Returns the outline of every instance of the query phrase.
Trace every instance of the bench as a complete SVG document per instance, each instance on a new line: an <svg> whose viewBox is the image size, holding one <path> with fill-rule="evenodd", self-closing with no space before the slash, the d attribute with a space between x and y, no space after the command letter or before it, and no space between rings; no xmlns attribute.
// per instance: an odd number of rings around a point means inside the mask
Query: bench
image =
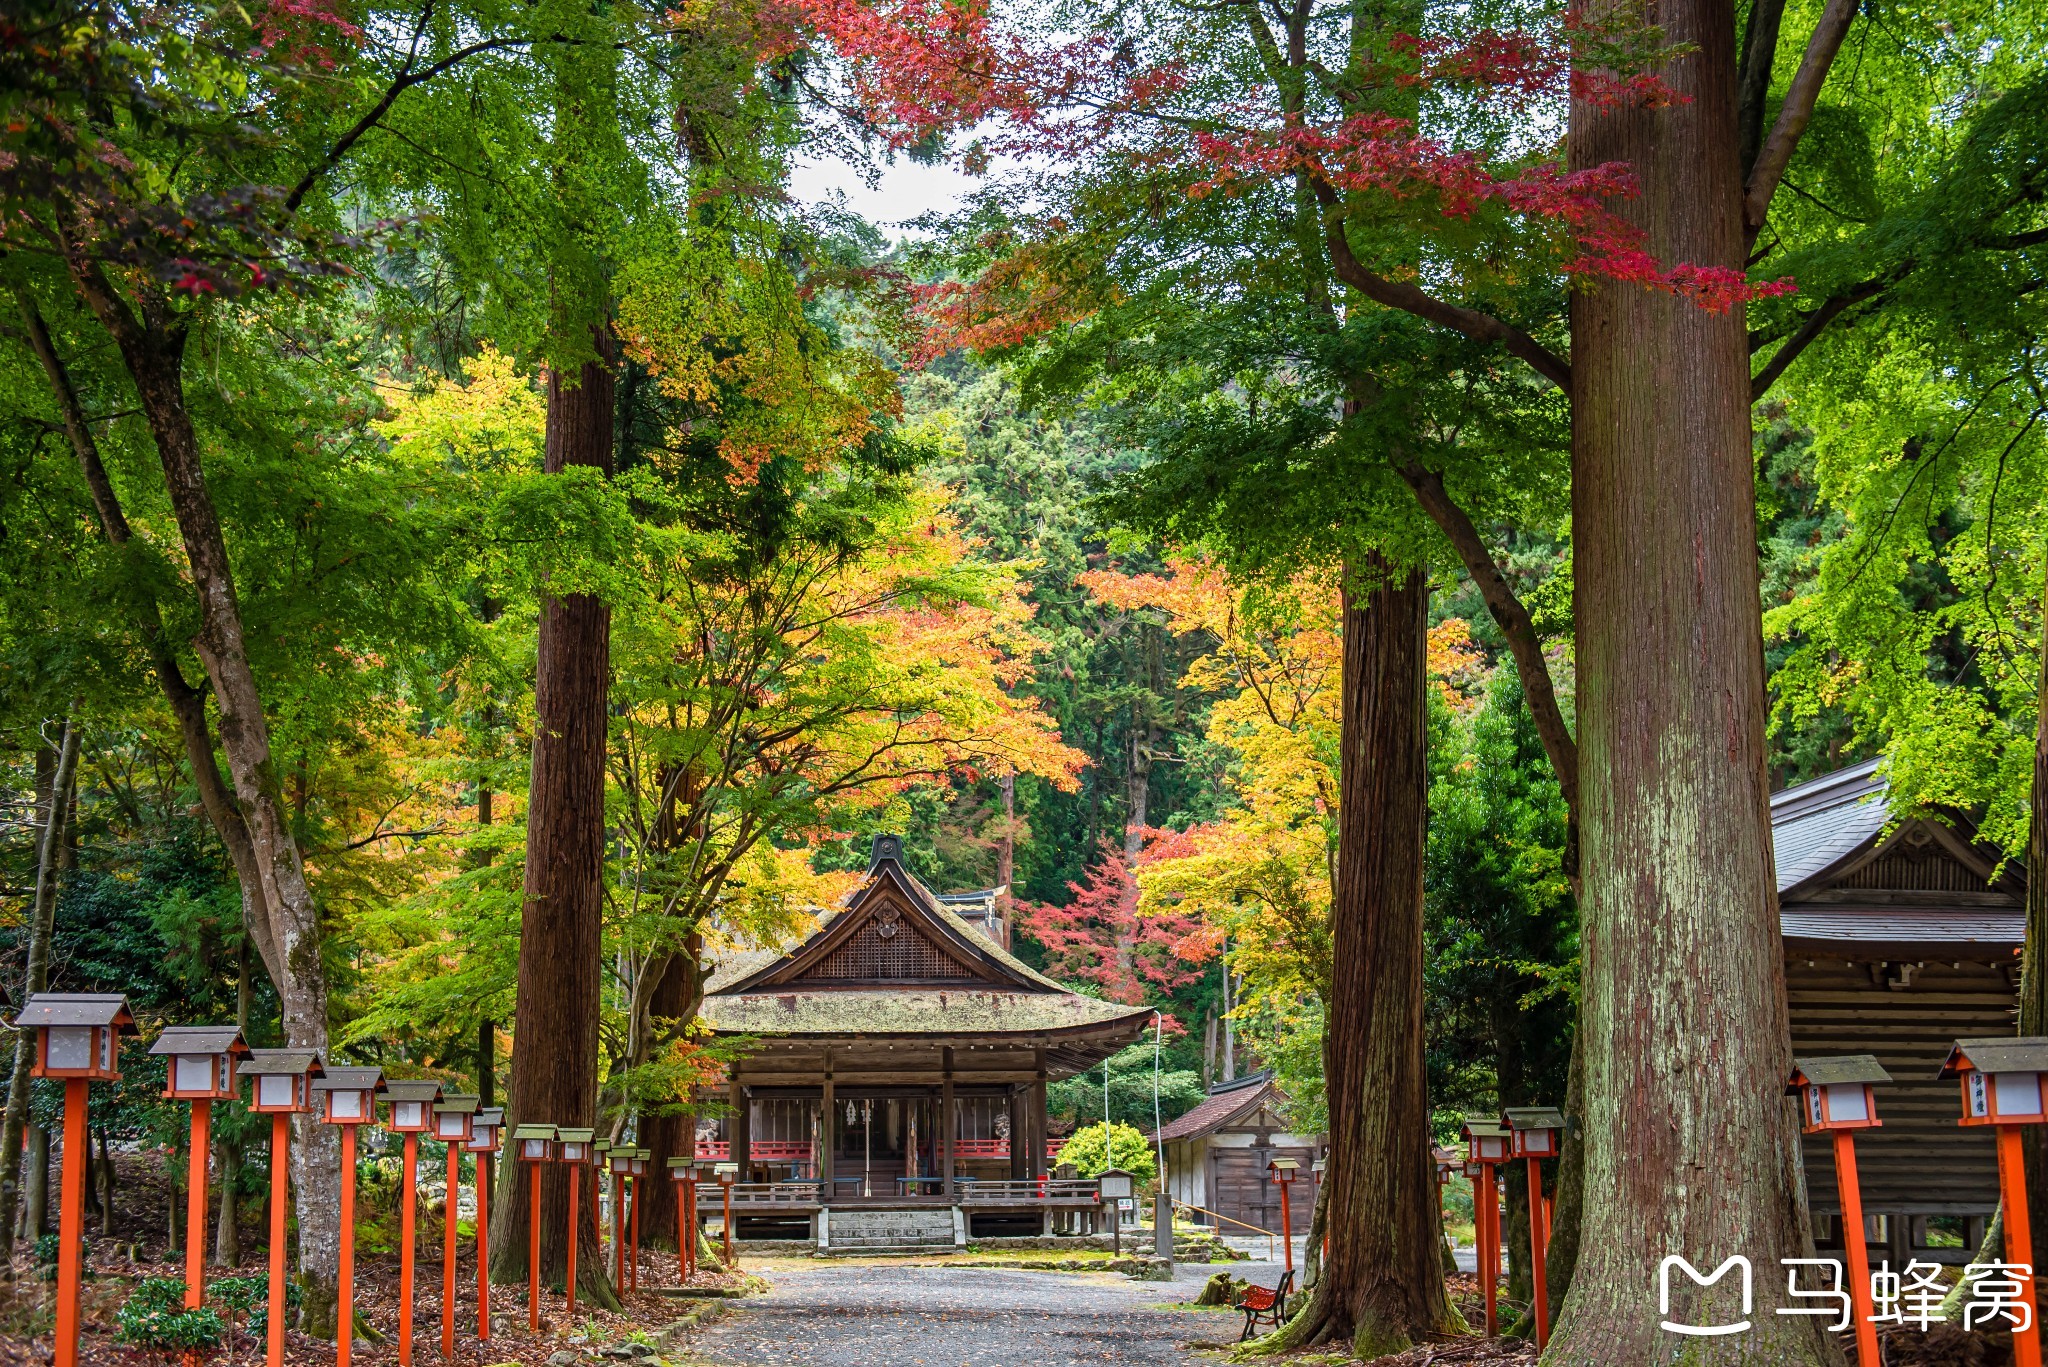
<svg viewBox="0 0 2048 1367"><path fill-rule="evenodd" d="M1288 1270L1273 1289L1248 1284L1239 1295L1238 1306L1245 1314L1245 1325L1240 1337L1240 1343L1249 1338L1254 1328L1267 1322L1276 1330L1286 1318L1286 1301L1292 1287L1294 1271Z"/></svg>

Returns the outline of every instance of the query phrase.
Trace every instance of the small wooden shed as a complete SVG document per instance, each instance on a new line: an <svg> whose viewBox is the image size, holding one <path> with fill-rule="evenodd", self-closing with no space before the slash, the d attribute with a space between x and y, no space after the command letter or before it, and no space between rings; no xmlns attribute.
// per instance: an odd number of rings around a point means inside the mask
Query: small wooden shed
<svg viewBox="0 0 2048 1367"><path fill-rule="evenodd" d="M1215 1225L1222 1234L1249 1234L1248 1226L1273 1233L1281 1230L1281 1187L1270 1179L1267 1165L1277 1159L1293 1159L1306 1175L1325 1148L1322 1136L1294 1132L1284 1114L1284 1100L1269 1070L1214 1085L1203 1103L1156 1131L1155 1142L1163 1146L1169 1191L1175 1200L1195 1209L1197 1221ZM1287 1186L1291 1222L1296 1230L1306 1230L1313 1213L1315 1183L1305 1177Z"/></svg>
<svg viewBox="0 0 2048 1367"><path fill-rule="evenodd" d="M1949 812L1897 822L1877 762L1869 761L1782 791L1770 799L1793 1052L1798 1057L1873 1054L1894 1080L1876 1093L1881 1126L1859 1134L1857 1156L1869 1237L1896 1268L1911 1258L1960 1264L1973 1254L1998 1198L1996 1159L1989 1134L1960 1127L1956 1087L1936 1076L1958 1037L2013 1035L2024 918L2024 871L1978 841L1967 813ZM1809 1135L1803 1146L1804 1173L1821 1243L1840 1247L1839 1206L1827 1137Z"/></svg>

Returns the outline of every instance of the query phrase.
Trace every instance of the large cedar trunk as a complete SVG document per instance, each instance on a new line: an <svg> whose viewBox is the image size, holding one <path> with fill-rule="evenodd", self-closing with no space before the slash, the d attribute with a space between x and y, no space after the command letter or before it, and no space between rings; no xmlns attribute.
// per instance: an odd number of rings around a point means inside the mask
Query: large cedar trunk
<svg viewBox="0 0 2048 1367"><path fill-rule="evenodd" d="M540 621L524 891L511 1064L509 1123L594 1126L597 1098L605 775L609 673L609 608L598 596L574 594L545 600ZM612 470L614 380L604 363L585 363L573 388L550 372L544 469L552 474L574 464ZM525 1280L529 1210L522 1164L503 1164L493 1223L493 1279L507 1283ZM566 1275L568 1172L558 1164L543 1169L543 1278L561 1286ZM579 1294L611 1309L617 1304L587 1211L595 1200L596 1182L585 1173L577 1233Z"/></svg>
<svg viewBox="0 0 2048 1367"><path fill-rule="evenodd" d="M1331 1147L1325 1185L1329 1254L1309 1306L1273 1340L1274 1347L1346 1340L1361 1358L1392 1352L1463 1327L1448 1300L1438 1260L1438 1224L1423 1039L1423 869L1427 789L1425 722L1426 580L1420 573L1372 560L1344 601L1339 874L1332 906L1335 966L1324 1041Z"/></svg>
<svg viewBox="0 0 2048 1367"><path fill-rule="evenodd" d="M1813 1363L1839 1360L1813 1318L1773 1314L1787 1299L1779 1260L1811 1252L1798 1167L1798 1130L1781 1093L1789 1062L1787 1014L1769 832L1764 744L1764 688L1744 318L1629 282L1586 280L1573 296L1573 472L1581 805L1583 984L1578 1041L1584 1073L1582 1228L1599 1233L1582 1241L1548 1363ZM1662 109L1572 107L1569 147L1574 170L1617 161L1634 167L1643 191L1614 205L1646 232L1645 248L1662 261L1742 269L1744 248L1735 105L1735 32L1732 0L1675 0L1654 12L1667 40L1690 48L1663 72L1682 100ZM1673 1271L1668 1314L1659 1311L1660 1266L1681 1256L1707 1274L1739 1254L1755 1269L1751 1307L1735 1268L1706 1288ZM1661 1329L1664 1320L1695 1327L1751 1323L1747 1332L1704 1338ZM1591 0L1582 17L1641 21L1633 6Z"/></svg>

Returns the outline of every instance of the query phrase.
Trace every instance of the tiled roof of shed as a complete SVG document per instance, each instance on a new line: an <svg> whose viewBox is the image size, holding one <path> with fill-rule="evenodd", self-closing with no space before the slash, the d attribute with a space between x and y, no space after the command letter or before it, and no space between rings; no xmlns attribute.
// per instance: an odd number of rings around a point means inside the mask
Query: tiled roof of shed
<svg viewBox="0 0 2048 1367"><path fill-rule="evenodd" d="M1195 1108L1161 1127L1151 1138L1158 1142L1169 1142L1200 1137L1224 1126L1241 1115L1251 1112L1268 1099L1273 1091L1273 1075L1269 1070L1219 1085Z"/></svg>

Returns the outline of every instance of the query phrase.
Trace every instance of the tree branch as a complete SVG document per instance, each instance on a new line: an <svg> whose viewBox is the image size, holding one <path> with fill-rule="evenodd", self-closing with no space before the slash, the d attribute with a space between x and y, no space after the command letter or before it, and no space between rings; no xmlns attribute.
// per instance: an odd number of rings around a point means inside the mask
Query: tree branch
<svg viewBox="0 0 2048 1367"><path fill-rule="evenodd" d="M1333 216L1325 233L1334 273L1345 283L1379 304L1401 310L1479 341L1497 343L1529 365L1568 396L1571 392L1570 365L1524 332L1488 314L1443 301L1410 284L1388 280L1365 267L1351 250L1341 216ZM1315 182L1318 197L1326 207L1336 207L1335 191L1318 177Z"/></svg>
<svg viewBox="0 0 2048 1367"><path fill-rule="evenodd" d="M1738 77L1738 140L1742 171L1746 181L1754 164L1764 133L1764 118L1784 8L1784 0L1752 0L1745 32L1744 52Z"/></svg>
<svg viewBox="0 0 2048 1367"><path fill-rule="evenodd" d="M1811 118L1818 96L1858 9L1858 0L1828 0L1784 99L1776 122L1758 153L1749 174L1745 198L1745 223L1747 239L1753 241L1766 219L1774 193Z"/></svg>
<svg viewBox="0 0 2048 1367"><path fill-rule="evenodd" d="M1449 496L1440 474L1411 463L1397 470L1414 492L1420 505L1452 544L1508 643L1536 727L1575 824L1578 810L1578 773L1576 744L1565 722L1543 651L1529 612L1513 590L1467 513Z"/></svg>
<svg viewBox="0 0 2048 1367"><path fill-rule="evenodd" d="M1788 366L1838 317L1852 305L1878 297L1910 267L1899 270L1861 284L1842 294L1826 299L1777 350L1752 380L1751 403L1759 401L1777 381Z"/></svg>
<svg viewBox="0 0 2048 1367"><path fill-rule="evenodd" d="M308 169L287 197L284 206L287 213L295 212L305 196L345 156L352 146L376 126L404 91L434 78L471 57L487 51L528 45L534 40L527 38L500 38L476 42L459 49L440 61L417 72L410 71L410 59L376 104L353 125L328 151L317 165Z"/></svg>

